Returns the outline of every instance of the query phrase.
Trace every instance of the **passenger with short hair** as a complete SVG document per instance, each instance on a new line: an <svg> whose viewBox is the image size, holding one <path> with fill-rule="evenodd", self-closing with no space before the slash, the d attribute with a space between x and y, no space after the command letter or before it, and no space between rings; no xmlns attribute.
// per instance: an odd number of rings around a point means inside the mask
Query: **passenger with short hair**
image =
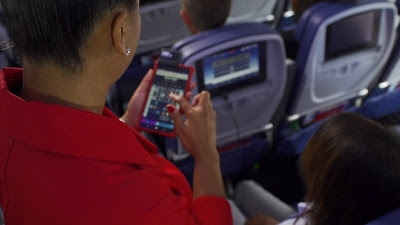
<svg viewBox="0 0 400 225"><path fill-rule="evenodd" d="M330 119L317 131L308 144L301 158L301 170L307 190L305 201L309 203L303 210L297 218L280 223L280 225L302 225L306 224L313 225L333 224L348 225L365 224L400 207L400 141L398 136L379 124L355 114L343 113ZM275 219L265 215L257 215L247 221L246 225L264 225L279 224ZM273 201L270 207L274 207Z"/></svg>
<svg viewBox="0 0 400 225"><path fill-rule="evenodd" d="M137 47L141 26L138 0L1 0L10 34L21 56L24 69L0 69L0 179L0 204L4 211L6 225L125 225L129 224L142 225L215 225L230 225L232 221L229 204L225 199L225 193L221 175L219 157L216 147L216 115L212 107L209 92L203 92L196 96L191 105L187 100L191 93L187 93L186 98L170 94L170 98L180 105L180 110L169 104L168 110L176 126L177 133L183 145L192 155L195 161L193 191L182 173L174 166L158 154L156 147L134 130L140 118L140 109L143 105L152 73L148 73L131 99L127 111L122 118L123 122L104 107L108 90L113 83L118 80L131 62Z"/></svg>
<svg viewBox="0 0 400 225"><path fill-rule="evenodd" d="M232 0L182 0L182 8L180 13L183 20L189 30L191 34L194 34L224 26L229 15L231 10Z"/></svg>

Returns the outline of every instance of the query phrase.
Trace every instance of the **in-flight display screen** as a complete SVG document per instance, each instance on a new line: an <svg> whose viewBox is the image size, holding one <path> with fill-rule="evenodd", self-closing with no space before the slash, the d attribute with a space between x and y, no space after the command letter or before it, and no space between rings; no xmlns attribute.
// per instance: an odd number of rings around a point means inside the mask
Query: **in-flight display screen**
<svg viewBox="0 0 400 225"><path fill-rule="evenodd" d="M380 11L371 11L358 15L348 17L333 24L327 27L327 33L326 40L325 57L325 61L333 59L337 57L353 53L359 51L372 48L377 45L379 28L380 16Z"/></svg>
<svg viewBox="0 0 400 225"><path fill-rule="evenodd" d="M221 93L230 91L256 83L265 81L266 77L266 48L265 43L254 43L223 51L211 55L196 63L196 67L199 90L208 90L214 96L215 96Z"/></svg>

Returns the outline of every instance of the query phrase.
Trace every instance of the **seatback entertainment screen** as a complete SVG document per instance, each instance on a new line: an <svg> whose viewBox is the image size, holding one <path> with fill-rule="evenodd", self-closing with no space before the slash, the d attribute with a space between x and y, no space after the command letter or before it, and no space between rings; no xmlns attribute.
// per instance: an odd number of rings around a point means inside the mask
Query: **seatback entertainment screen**
<svg viewBox="0 0 400 225"><path fill-rule="evenodd" d="M325 53L325 62L335 58L355 52L376 47L378 39L379 26L380 18L380 11L371 11L358 15L348 17L333 24L327 27L327 31Z"/></svg>
<svg viewBox="0 0 400 225"><path fill-rule="evenodd" d="M255 43L222 51L206 57L196 63L197 78L200 91L202 90L206 90L210 91L211 95L215 96L222 93L232 91L242 87L261 82L266 80L267 77L266 72L266 48L265 43Z"/></svg>

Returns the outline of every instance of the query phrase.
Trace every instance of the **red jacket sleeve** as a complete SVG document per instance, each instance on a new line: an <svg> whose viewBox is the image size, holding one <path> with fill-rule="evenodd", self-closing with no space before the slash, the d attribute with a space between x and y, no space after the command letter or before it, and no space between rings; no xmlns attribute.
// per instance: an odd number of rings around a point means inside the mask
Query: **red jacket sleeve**
<svg viewBox="0 0 400 225"><path fill-rule="evenodd" d="M230 206L226 199L218 197L214 197L208 196L210 197L205 197L197 198L194 202L193 213L196 217L199 224L206 224L231 225L233 224L232 219L232 215Z"/></svg>
<svg viewBox="0 0 400 225"><path fill-rule="evenodd" d="M233 225L230 205L225 199L217 197L205 197L199 198L194 201L193 210L189 211L185 202L184 199L178 196L171 194L162 199L141 219L137 225Z"/></svg>

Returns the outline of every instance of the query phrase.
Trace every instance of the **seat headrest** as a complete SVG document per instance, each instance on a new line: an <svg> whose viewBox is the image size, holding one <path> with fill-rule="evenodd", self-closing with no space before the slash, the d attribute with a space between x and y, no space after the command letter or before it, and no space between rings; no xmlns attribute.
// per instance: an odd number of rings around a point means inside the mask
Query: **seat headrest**
<svg viewBox="0 0 400 225"><path fill-rule="evenodd" d="M211 34L217 32L225 32L231 30L237 29L239 27L244 26L240 23L238 24L234 24L221 27L215 29L209 30L187 37L182 40L181 40L173 45L173 49L179 49L188 44L204 38L209 36Z"/></svg>
<svg viewBox="0 0 400 225"><path fill-rule="evenodd" d="M188 55L192 55L200 51L203 51L206 47L209 48L220 44L226 42L239 39L243 39L245 37L261 35L272 34L276 34L277 32L268 26L263 24L255 23L241 23L237 24L233 24L205 32L194 35L195 36L188 37L177 43L173 47L173 49L183 51L183 62Z"/></svg>
<svg viewBox="0 0 400 225"><path fill-rule="evenodd" d="M311 7L304 12L299 21L295 32L295 38L299 43L304 34L304 32L306 27L310 20L312 15L329 7L335 7L336 4L339 7L348 6L346 7L357 5L369 3L374 2L387 2L387 0L358 0L354 2L356 3L348 3L344 2L340 3L336 3L332 1L327 0L327 1L316 4ZM396 3L397 6L400 7L400 0L397 0ZM334 8L331 9L334 10Z"/></svg>
<svg viewBox="0 0 400 225"><path fill-rule="evenodd" d="M191 43L212 37L215 37L215 35L224 35L228 40L230 35L232 39L233 38L238 38L239 35L246 36L252 34L261 33L267 31L271 33L275 32L272 29L265 25L257 23L247 22L249 23L243 23L231 24L218 28L199 33L195 35L190 36L180 41L173 45L173 49L180 50L185 46Z"/></svg>
<svg viewBox="0 0 400 225"><path fill-rule="evenodd" d="M325 8L331 5L329 2L322 2L311 7L307 10L304 13L300 19L300 20L298 23L295 33L295 38L299 43L301 40L301 36L302 38L305 29L309 21L311 16L316 12Z"/></svg>

